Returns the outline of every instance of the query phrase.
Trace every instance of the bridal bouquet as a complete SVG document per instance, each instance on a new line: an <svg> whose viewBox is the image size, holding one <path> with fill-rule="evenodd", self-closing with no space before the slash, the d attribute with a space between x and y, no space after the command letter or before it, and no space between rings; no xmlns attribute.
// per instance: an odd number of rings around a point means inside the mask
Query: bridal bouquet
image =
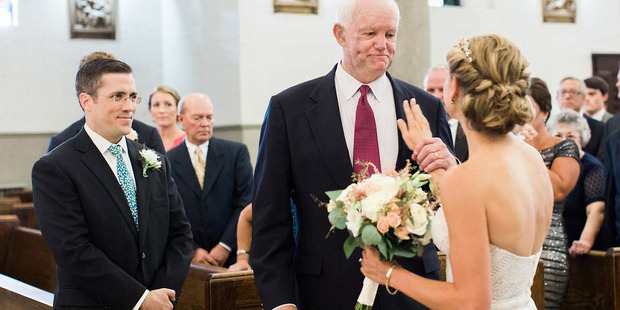
<svg viewBox="0 0 620 310"><path fill-rule="evenodd" d="M335 229L346 230L350 233L343 246L346 257L349 258L356 247L362 248L366 245L377 246L383 260L392 260L395 256L408 257L421 256L425 245L429 243L431 237L430 225L433 214L433 210L437 204L431 183L427 192L422 187L429 183L430 175L417 171L411 175L411 167L409 161L406 167L399 171L387 174L376 173L365 179L360 176L366 175L365 171L354 177L355 182L349 185L346 189L326 192L330 200L327 206L329 214L328 218L332 226L330 232ZM378 287L377 283L365 277L363 288L354 309L372 309ZM375 166L365 162L366 170Z"/></svg>

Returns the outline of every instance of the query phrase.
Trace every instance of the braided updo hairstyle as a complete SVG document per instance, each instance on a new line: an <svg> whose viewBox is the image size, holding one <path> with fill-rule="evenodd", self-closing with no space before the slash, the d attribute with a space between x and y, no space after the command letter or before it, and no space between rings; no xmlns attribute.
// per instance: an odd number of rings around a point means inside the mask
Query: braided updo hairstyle
<svg viewBox="0 0 620 310"><path fill-rule="evenodd" d="M516 46L506 39L497 35L485 35L461 40L461 42L451 49L447 56L451 77L456 77L461 89L464 93L462 104L462 110L469 123L471 128L479 132L492 135L500 135L508 133L517 125L522 125L531 120L532 116L529 103L526 98L529 73L525 71L528 64Z"/></svg>

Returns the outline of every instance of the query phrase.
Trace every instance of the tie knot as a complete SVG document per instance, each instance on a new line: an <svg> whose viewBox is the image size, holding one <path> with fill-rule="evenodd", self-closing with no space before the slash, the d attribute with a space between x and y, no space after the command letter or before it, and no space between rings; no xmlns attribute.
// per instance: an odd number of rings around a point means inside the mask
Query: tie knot
<svg viewBox="0 0 620 310"><path fill-rule="evenodd" d="M121 154L122 150L121 146L112 144L114 145L110 145L110 147L108 149L112 155L117 156L119 156Z"/></svg>
<svg viewBox="0 0 620 310"><path fill-rule="evenodd" d="M361 85L359 89L360 89L361 96L366 96L368 92L370 89L371 88L367 85Z"/></svg>
<svg viewBox="0 0 620 310"><path fill-rule="evenodd" d="M197 155L200 159L203 155L203 153L201 149L199 148L201 147L197 147L195 150L196 157Z"/></svg>

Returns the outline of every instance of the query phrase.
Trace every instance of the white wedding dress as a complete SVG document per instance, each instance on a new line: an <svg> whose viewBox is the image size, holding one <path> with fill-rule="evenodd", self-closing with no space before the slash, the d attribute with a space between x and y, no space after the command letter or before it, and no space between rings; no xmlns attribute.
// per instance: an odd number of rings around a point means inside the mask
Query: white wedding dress
<svg viewBox="0 0 620 310"><path fill-rule="evenodd" d="M516 255L508 251L491 244L490 245L492 302L491 309L498 310L537 309L531 297L530 291L540 255L540 251L536 254L526 257ZM431 230L434 243L440 250L446 254L446 277L448 282L452 282L453 280L449 256L450 248L449 243L447 223L443 212L443 208L439 208L432 222L432 226Z"/></svg>

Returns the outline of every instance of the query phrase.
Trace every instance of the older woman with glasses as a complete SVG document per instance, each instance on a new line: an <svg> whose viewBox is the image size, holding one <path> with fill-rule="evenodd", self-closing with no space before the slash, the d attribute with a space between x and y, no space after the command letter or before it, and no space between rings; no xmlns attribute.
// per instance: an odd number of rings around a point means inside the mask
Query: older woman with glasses
<svg viewBox="0 0 620 310"><path fill-rule="evenodd" d="M579 149L581 164L581 169L577 183L566 199L564 214L565 227L570 248L569 252L572 256L587 254L592 248L602 250L602 242L597 236L603 222L605 209L605 183L602 163L594 156L582 150L582 146L588 143L590 136L590 129L585 119L578 113L572 110L564 110L553 117L548 123L549 130L553 136L563 139L570 139L576 142Z"/></svg>

